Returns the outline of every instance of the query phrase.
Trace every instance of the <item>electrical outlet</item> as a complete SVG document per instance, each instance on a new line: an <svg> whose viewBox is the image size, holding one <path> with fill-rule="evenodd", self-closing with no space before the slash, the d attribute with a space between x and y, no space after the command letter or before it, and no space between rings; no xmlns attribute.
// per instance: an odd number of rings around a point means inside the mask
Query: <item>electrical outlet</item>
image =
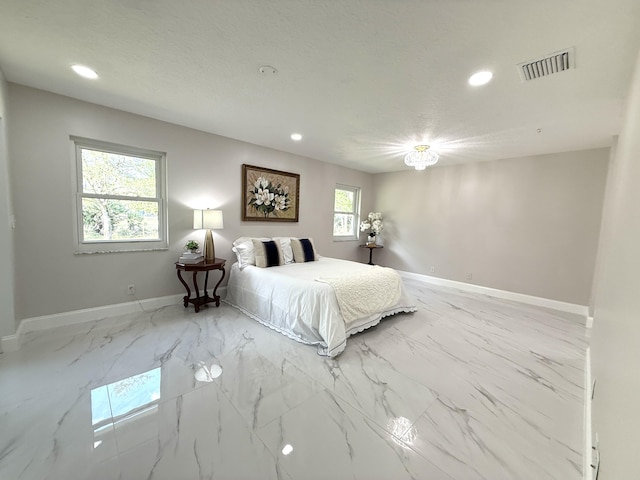
<svg viewBox="0 0 640 480"><path fill-rule="evenodd" d="M472 273L468 273L466 276L467 281L468 280L472 280Z"/></svg>
<svg viewBox="0 0 640 480"><path fill-rule="evenodd" d="M432 266L430 268L430 273L435 273L435 268L436 267Z"/></svg>
<svg viewBox="0 0 640 480"><path fill-rule="evenodd" d="M135 287L132 283L132 285L128 285L128 295L134 295L135 293Z"/></svg>

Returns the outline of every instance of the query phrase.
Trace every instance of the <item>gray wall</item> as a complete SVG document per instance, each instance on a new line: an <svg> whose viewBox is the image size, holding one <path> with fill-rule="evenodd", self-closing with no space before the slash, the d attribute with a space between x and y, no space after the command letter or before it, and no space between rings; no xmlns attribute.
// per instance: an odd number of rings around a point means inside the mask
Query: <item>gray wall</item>
<svg viewBox="0 0 640 480"><path fill-rule="evenodd" d="M360 260L363 253L356 242L332 242L333 191L337 182L363 188L363 208L371 206L372 177L368 174L103 107L15 84L9 84L9 139L11 167L10 171L17 226L15 233L16 251L20 267L16 273L16 317L20 319L130 301L126 286L135 283L138 298L152 298L183 292L173 266L186 240L204 234L192 230L192 209L209 207L223 209L225 229L214 232L217 255L232 261L231 242L239 236L313 236L321 255ZM169 251L83 255L74 255L73 226L73 154L69 134L158 151L167 152L169 208ZM241 222L241 167L244 163L301 174L300 221L295 223Z"/></svg>
<svg viewBox="0 0 640 480"><path fill-rule="evenodd" d="M640 55L636 64L636 72L631 87L622 131L619 138L607 188L604 218L607 228L601 239L598 274L595 282L594 323L592 338L592 373L597 382L593 405L593 431L599 435L602 462L600 480L612 480L638 478L637 453L640 449L640 436L637 431L640 420L640 382L639 378L640 360L640 282L637 275L640 270L640 132Z"/></svg>
<svg viewBox="0 0 640 480"><path fill-rule="evenodd" d="M376 253L381 262L398 269L510 291L582 305L588 305L591 290L608 162L608 148L462 165L436 167L422 171L406 171L374 175L375 208L384 214L386 228L384 235L385 250Z"/></svg>
<svg viewBox="0 0 640 480"><path fill-rule="evenodd" d="M9 171L8 150L7 118L8 86L2 71L0 71L0 264L3 268L0 268L0 337L14 333L16 326L14 312L14 269L13 236L11 224L11 209Z"/></svg>

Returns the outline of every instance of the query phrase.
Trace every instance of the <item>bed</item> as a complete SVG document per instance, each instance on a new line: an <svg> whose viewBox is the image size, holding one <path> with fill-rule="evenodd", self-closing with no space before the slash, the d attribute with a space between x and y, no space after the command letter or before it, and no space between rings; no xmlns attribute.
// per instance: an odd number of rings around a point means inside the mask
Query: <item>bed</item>
<svg viewBox="0 0 640 480"><path fill-rule="evenodd" d="M347 337L377 324L384 318L398 313L416 311L415 303L407 294L398 274L392 269L333 258L317 256L311 247L311 260L292 259L287 250L286 240L252 239L257 251L262 244L275 243L280 257L273 256L275 264L266 268L261 264L259 253L257 264L251 263L252 255L243 258L239 255L236 243L247 245L246 240L240 239L234 242L234 251L238 256L238 261L232 265L226 295L224 301L261 323L297 341L317 346L319 355L335 357L345 349Z"/></svg>

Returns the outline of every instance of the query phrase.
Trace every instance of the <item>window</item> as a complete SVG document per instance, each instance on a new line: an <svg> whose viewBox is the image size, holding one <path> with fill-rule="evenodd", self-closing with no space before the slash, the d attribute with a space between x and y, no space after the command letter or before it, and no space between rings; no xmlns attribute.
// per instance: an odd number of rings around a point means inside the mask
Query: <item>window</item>
<svg viewBox="0 0 640 480"><path fill-rule="evenodd" d="M334 240L358 240L358 220L360 204L359 193L359 188L347 186L337 185L335 189L334 202L334 219L333 234Z"/></svg>
<svg viewBox="0 0 640 480"><path fill-rule="evenodd" d="M77 184L76 202L77 230L77 251L83 253L162 249L168 246L166 228L165 154L161 153L86 139L71 137L75 145Z"/></svg>

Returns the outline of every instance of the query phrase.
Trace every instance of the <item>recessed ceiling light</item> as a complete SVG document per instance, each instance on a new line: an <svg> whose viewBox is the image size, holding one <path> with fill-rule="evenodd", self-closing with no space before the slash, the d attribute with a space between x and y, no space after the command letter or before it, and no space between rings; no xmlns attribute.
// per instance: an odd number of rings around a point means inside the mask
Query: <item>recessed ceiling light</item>
<svg viewBox="0 0 640 480"><path fill-rule="evenodd" d="M268 65L263 65L258 68L260 74L265 75L274 75L277 73L277 69L275 67Z"/></svg>
<svg viewBox="0 0 640 480"><path fill-rule="evenodd" d="M98 74L92 69L86 66L76 64L71 66L72 70L77 74L85 78L92 79L96 79L98 78Z"/></svg>
<svg viewBox="0 0 640 480"><path fill-rule="evenodd" d="M292 133L290 137L292 140L296 141L300 141L302 139L302 135L298 133Z"/></svg>
<svg viewBox="0 0 640 480"><path fill-rule="evenodd" d="M487 83L491 80L493 75L492 72L486 71L481 71L474 74L470 77L468 81L470 85L476 86L483 85Z"/></svg>

